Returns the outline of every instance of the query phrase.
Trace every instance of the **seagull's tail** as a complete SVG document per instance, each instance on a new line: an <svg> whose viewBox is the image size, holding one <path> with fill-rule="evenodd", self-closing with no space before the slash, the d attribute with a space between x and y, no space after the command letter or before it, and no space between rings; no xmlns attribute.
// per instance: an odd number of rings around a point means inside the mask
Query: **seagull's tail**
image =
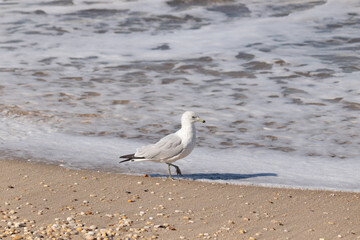
<svg viewBox="0 0 360 240"><path fill-rule="evenodd" d="M126 158L126 159L119 162L120 163L126 162L128 161L132 161L136 159L144 159L144 157L135 157L135 154L130 154L126 155L120 156L120 158Z"/></svg>

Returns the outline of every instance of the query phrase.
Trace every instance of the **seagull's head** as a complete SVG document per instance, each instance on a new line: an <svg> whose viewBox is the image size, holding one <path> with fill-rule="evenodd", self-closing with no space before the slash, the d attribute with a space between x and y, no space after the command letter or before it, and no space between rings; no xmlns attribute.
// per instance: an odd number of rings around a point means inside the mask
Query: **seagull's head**
<svg viewBox="0 0 360 240"><path fill-rule="evenodd" d="M191 123L200 122L205 123L205 120L202 119L193 112L191 111L186 111L182 116L181 120L183 124L184 123Z"/></svg>

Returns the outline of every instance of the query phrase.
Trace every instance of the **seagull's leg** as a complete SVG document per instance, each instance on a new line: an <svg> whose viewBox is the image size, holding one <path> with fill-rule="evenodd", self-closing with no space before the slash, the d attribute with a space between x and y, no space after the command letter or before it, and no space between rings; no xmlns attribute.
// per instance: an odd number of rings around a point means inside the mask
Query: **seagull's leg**
<svg viewBox="0 0 360 240"><path fill-rule="evenodd" d="M183 176L182 175L180 168L176 165L172 164L169 164L170 167L170 165L174 167L175 167L177 175Z"/></svg>
<svg viewBox="0 0 360 240"><path fill-rule="evenodd" d="M174 180L172 177L171 172L170 165L172 165L167 163L168 165L169 178L172 180Z"/></svg>

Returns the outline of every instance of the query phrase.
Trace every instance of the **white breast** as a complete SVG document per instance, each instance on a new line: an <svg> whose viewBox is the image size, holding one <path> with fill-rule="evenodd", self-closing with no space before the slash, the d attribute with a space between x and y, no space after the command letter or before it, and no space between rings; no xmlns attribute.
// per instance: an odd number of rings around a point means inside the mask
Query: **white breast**
<svg viewBox="0 0 360 240"><path fill-rule="evenodd" d="M192 123L191 127L187 128L183 128L178 131L177 133L182 140L182 144L184 149L176 158L172 159L171 158L171 162L181 159L187 156L191 153L194 148L196 144L196 130L194 125Z"/></svg>

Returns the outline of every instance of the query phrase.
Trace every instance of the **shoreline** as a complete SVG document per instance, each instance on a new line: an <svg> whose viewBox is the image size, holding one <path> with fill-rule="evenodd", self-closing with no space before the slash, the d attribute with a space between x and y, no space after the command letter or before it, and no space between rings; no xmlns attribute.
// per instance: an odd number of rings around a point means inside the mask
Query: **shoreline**
<svg viewBox="0 0 360 240"><path fill-rule="evenodd" d="M163 178L99 172L88 170L77 170L67 169L59 166L10 160L0 160L1 173L0 180L0 239L25 239L30 236L35 239L39 236L72 239L227 239L360 239L360 193L325 190L311 190L217 183L182 179L173 181Z"/></svg>
<svg viewBox="0 0 360 240"><path fill-rule="evenodd" d="M212 184L221 184L246 187L255 187L266 188L281 189L294 190L313 191L317 191L347 193L360 193L360 189L340 189L328 187L321 187L295 186L286 185L278 184L269 184L246 182L226 182L226 180L220 179L201 178L197 178L187 177L188 174L184 174L184 176L179 177L173 174L174 180L177 181L185 181L205 183ZM25 160L21 158L15 158L11 160L5 160L0 158L0 161L16 161L20 163L26 163L30 164L50 166L57 167L73 171L84 171L101 173L106 174L111 174L123 176L129 176L140 177L147 174L147 177L162 179L168 179L168 174L150 173L146 173L146 171L142 174L134 172L119 172L116 170L109 168L82 168L76 167L66 166L61 162L53 162L31 161ZM215 172L214 175L218 175ZM246 179L246 177L243 178Z"/></svg>

